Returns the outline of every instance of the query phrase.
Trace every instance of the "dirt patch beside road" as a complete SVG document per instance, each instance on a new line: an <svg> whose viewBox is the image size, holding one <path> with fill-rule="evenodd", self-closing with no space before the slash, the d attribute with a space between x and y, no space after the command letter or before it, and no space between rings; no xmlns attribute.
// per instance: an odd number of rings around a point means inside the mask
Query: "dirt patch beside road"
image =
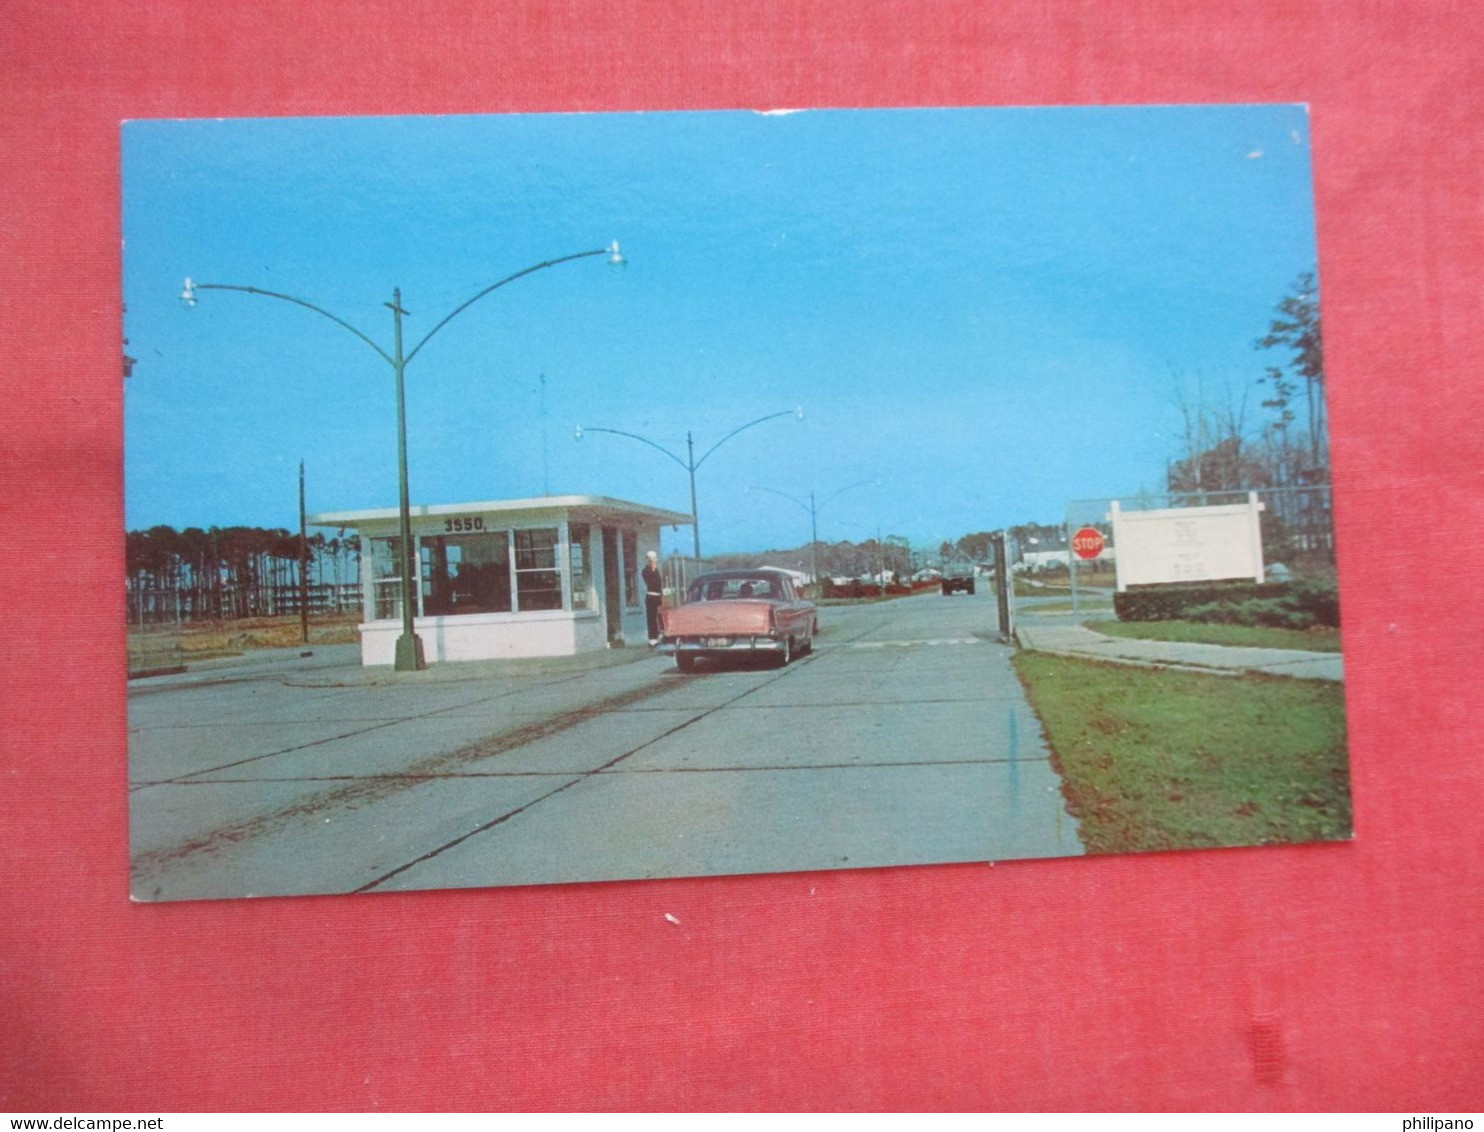
<svg viewBox="0 0 1484 1132"><path fill-rule="evenodd" d="M303 643L301 622L297 616L273 616L216 621L183 622L178 625L153 627L142 632L130 629L130 656L168 651L183 662L238 655L256 649L292 647ZM360 613L315 616L309 619L309 642L310 646L359 643Z"/></svg>

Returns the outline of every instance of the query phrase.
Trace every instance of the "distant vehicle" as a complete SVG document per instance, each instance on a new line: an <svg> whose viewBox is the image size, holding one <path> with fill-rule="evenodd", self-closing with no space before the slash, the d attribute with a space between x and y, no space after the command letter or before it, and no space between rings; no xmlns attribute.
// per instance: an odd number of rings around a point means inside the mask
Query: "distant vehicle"
<svg viewBox="0 0 1484 1132"><path fill-rule="evenodd" d="M976 571L974 566L970 564L945 565L940 581L942 596L948 596L956 592L964 592L972 596L975 592Z"/></svg>
<svg viewBox="0 0 1484 1132"><path fill-rule="evenodd" d="M678 670L692 673L698 660L765 655L781 668L797 655L810 651L819 628L815 604L799 597L791 574L779 569L763 568L752 570L728 570L701 574L691 583L684 605L662 610L661 654L674 656Z"/></svg>

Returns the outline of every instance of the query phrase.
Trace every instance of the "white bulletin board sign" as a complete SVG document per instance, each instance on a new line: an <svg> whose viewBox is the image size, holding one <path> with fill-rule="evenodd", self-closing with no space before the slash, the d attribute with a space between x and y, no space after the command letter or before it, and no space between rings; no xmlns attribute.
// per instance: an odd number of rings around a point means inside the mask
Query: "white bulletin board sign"
<svg viewBox="0 0 1484 1132"><path fill-rule="evenodd" d="M1239 504L1124 512L1115 499L1108 517L1113 527L1113 545L1117 547L1116 567L1117 589L1124 592L1130 585L1183 583L1249 578L1262 583L1264 576L1260 515L1265 506L1250 492L1247 502Z"/></svg>

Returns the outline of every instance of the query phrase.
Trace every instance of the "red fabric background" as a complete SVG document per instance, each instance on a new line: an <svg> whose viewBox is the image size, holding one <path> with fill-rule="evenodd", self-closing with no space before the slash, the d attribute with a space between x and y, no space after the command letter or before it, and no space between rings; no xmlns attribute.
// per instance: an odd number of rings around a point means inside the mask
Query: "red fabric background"
<svg viewBox="0 0 1484 1132"><path fill-rule="evenodd" d="M47 1111L478 1108L1354 1108L1441 1112L1484 1107L1484 975L1479 593L1472 538L1484 518L1478 423L1484 416L1480 54L1475 5L1459 2L933 2L867 3L409 2L206 4L196 0L22 0L5 5L0 72L0 337L6 410L0 445L4 516L0 870L0 1108ZM1336 472L1358 838L1352 844L1036 863L385 896L133 906L127 901L117 122L126 117L431 113L553 110L1298 101L1311 104Z"/></svg>

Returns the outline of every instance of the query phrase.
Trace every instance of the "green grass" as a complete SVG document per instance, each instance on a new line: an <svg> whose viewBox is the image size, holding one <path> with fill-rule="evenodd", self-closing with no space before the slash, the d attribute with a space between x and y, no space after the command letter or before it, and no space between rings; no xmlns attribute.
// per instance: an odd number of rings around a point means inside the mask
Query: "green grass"
<svg viewBox="0 0 1484 1132"><path fill-rule="evenodd" d="M1015 666L1044 725L1071 812L1079 819L1083 839L1090 854L1348 839L1351 821L1343 689L1338 683L1252 676L1239 678L1133 668L1020 651Z"/></svg>
<svg viewBox="0 0 1484 1132"><path fill-rule="evenodd" d="M1322 627L1303 631L1270 627L1214 624L1178 620L1166 621L1128 622L1107 620L1087 623L1088 628L1115 637L1195 643L1333 652L1342 650L1339 629Z"/></svg>
<svg viewBox="0 0 1484 1132"><path fill-rule="evenodd" d="M1073 612L1074 606L1071 599L1057 601L1051 601L1019 607L1027 614ZM1091 598L1080 595L1075 610L1082 613L1103 612L1111 612L1111 604L1104 598Z"/></svg>
<svg viewBox="0 0 1484 1132"><path fill-rule="evenodd" d="M1049 596L1055 594L1070 594L1072 590L1070 579L1063 574L1050 581L1037 580L1038 584L1032 584L1032 580L1018 573L1015 577L1015 592L1017 596ZM1094 590L1101 590L1106 596L1115 588L1115 578L1111 572L1090 575L1079 570L1078 590L1084 593Z"/></svg>

